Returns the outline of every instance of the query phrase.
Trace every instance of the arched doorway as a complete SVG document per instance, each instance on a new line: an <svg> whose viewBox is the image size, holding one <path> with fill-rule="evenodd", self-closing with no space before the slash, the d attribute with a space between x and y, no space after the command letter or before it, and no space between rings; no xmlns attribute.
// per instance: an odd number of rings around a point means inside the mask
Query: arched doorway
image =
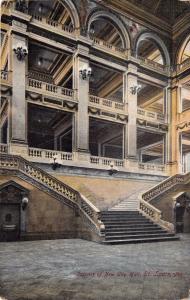
<svg viewBox="0 0 190 300"><path fill-rule="evenodd" d="M21 231L25 230L25 205L23 200L28 194L28 190L27 190L15 182L14 181L10 181L0 186L0 241L6 242L7 241L16 241L20 239Z"/></svg>
<svg viewBox="0 0 190 300"><path fill-rule="evenodd" d="M185 192L181 192L180 195L175 198L174 196L175 201L174 210L175 221L176 233L190 232L190 224L189 220L190 206L190 200L189 193Z"/></svg>

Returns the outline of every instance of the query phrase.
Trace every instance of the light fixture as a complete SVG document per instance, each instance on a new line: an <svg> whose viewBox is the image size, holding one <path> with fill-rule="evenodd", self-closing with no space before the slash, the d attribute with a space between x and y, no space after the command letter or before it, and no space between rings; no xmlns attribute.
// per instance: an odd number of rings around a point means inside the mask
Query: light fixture
<svg viewBox="0 0 190 300"><path fill-rule="evenodd" d="M133 95L138 94L142 87L139 83L138 85L133 85L135 86L130 87L131 93Z"/></svg>
<svg viewBox="0 0 190 300"><path fill-rule="evenodd" d="M40 3L39 7L38 8L38 12L41 13L43 12L43 4Z"/></svg>
<svg viewBox="0 0 190 300"><path fill-rule="evenodd" d="M85 67L81 68L79 72L82 79L85 80L89 79L92 75L92 71L91 67L87 67L83 66Z"/></svg>
<svg viewBox="0 0 190 300"><path fill-rule="evenodd" d="M54 156L51 158L53 158L52 169L55 170L56 170L56 169L61 167L61 165L58 161L58 156L56 153L52 155Z"/></svg>
<svg viewBox="0 0 190 300"><path fill-rule="evenodd" d="M22 200L21 204L22 208L22 210L25 210L28 204L29 200L27 197L23 197Z"/></svg>
<svg viewBox="0 0 190 300"><path fill-rule="evenodd" d="M16 5L15 6L16 10L20 11L21 12L25 13L27 9L27 5L25 0L16 0Z"/></svg>
<svg viewBox="0 0 190 300"><path fill-rule="evenodd" d="M90 26L89 33L92 37L93 36L95 32L95 29L93 24Z"/></svg>
<svg viewBox="0 0 190 300"><path fill-rule="evenodd" d="M21 61L25 59L25 58L28 54L28 50L26 46L23 46L18 44L17 46L13 48L13 50L16 55L18 60Z"/></svg>
<svg viewBox="0 0 190 300"><path fill-rule="evenodd" d="M117 173L118 171L118 170L114 165L113 163L110 163L110 167L108 171L109 171L109 175L111 176Z"/></svg>

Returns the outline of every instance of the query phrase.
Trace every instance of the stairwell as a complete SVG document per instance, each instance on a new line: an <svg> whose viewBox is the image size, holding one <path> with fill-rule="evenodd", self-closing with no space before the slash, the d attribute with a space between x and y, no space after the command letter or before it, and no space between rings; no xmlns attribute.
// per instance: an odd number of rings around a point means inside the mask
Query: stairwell
<svg viewBox="0 0 190 300"><path fill-rule="evenodd" d="M174 234L176 233L171 233L161 227L146 217L141 214L138 210L133 211L131 210L125 211L121 211L105 211L101 213L101 220L105 226L105 240L101 243L108 244L121 244L128 243L151 242L156 242L174 240L180 239Z"/></svg>

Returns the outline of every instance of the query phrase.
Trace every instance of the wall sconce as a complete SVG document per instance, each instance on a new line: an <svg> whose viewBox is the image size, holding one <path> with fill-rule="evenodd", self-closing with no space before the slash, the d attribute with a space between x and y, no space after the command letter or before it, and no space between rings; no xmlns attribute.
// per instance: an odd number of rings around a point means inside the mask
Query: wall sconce
<svg viewBox="0 0 190 300"><path fill-rule="evenodd" d="M14 48L13 47L13 51L14 51L16 55L18 60L21 61L25 59L25 58L28 54L28 50L26 46L18 45Z"/></svg>
<svg viewBox="0 0 190 300"><path fill-rule="evenodd" d="M25 210L28 205L29 199L27 197L23 197L22 200L21 204L22 210Z"/></svg>
<svg viewBox="0 0 190 300"><path fill-rule="evenodd" d="M135 95L137 93L138 94L142 86L139 84L138 85L130 87L131 93L133 95Z"/></svg>
<svg viewBox="0 0 190 300"><path fill-rule="evenodd" d="M61 165L58 161L58 157L57 154L54 154L53 157L52 169L55 170L56 170L56 169L61 167Z"/></svg>
<svg viewBox="0 0 190 300"><path fill-rule="evenodd" d="M79 72L81 77L83 80L89 79L92 75L92 71L91 67L85 68L87 67L84 67L81 69L80 70Z"/></svg>
<svg viewBox="0 0 190 300"><path fill-rule="evenodd" d="M25 0L16 0L16 5L15 6L16 10L17 10L24 13L26 12L28 8Z"/></svg>
<svg viewBox="0 0 190 300"><path fill-rule="evenodd" d="M115 167L114 166L112 162L110 165L110 169L108 170L109 172L110 177L111 176L117 173L118 171L119 170Z"/></svg>

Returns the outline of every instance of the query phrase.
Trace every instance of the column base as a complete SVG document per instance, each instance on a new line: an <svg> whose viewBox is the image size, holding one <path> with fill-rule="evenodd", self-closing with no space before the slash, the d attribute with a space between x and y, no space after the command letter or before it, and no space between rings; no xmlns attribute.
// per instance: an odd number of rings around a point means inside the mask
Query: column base
<svg viewBox="0 0 190 300"><path fill-rule="evenodd" d="M9 153L12 154L21 156L25 158L28 158L28 146L27 144L15 143L10 143L9 146Z"/></svg>
<svg viewBox="0 0 190 300"><path fill-rule="evenodd" d="M133 172L134 170L135 172L137 171L138 173L138 161L136 157L127 157L125 161L125 164L126 168L131 168L129 169Z"/></svg>
<svg viewBox="0 0 190 300"><path fill-rule="evenodd" d="M166 170L168 175L170 176L180 173L182 173L182 165L180 164L176 161L174 161L166 163Z"/></svg>
<svg viewBox="0 0 190 300"><path fill-rule="evenodd" d="M76 161L80 161L80 163L84 163L84 164L88 163L89 165L90 161L90 153L86 151L76 151L74 154L75 159Z"/></svg>

